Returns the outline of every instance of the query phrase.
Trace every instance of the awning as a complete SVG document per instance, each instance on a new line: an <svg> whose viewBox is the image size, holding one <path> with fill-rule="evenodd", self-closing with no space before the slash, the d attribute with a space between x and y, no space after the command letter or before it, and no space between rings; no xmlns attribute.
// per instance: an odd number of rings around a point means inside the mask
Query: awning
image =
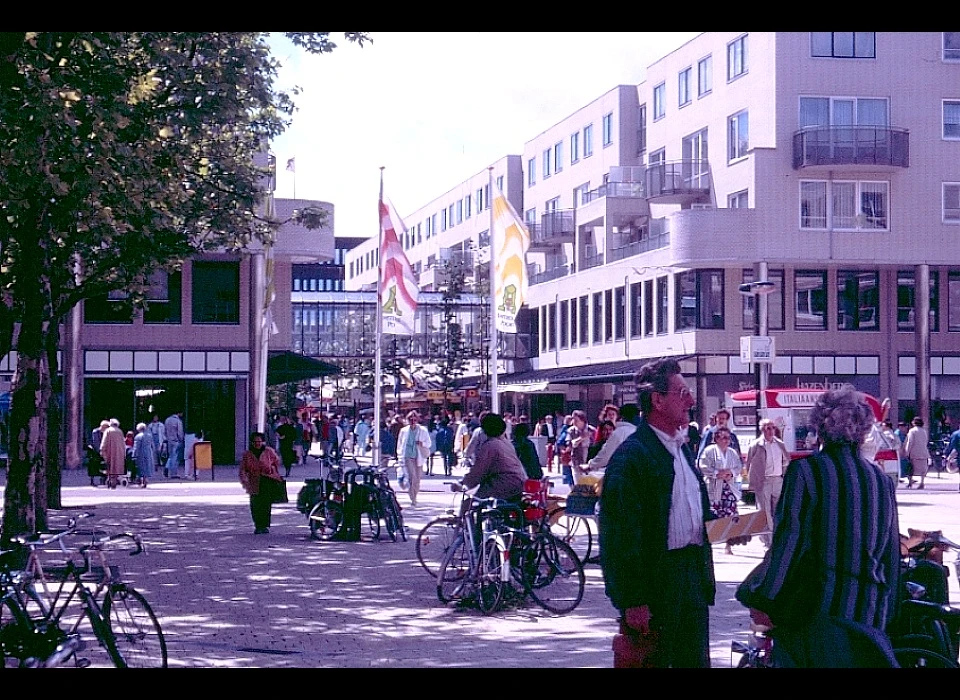
<svg viewBox="0 0 960 700"><path fill-rule="evenodd" d="M270 352L267 369L267 385L274 385L307 380L327 376L340 374L341 368L334 364L298 353L286 351Z"/></svg>
<svg viewBox="0 0 960 700"><path fill-rule="evenodd" d="M547 379L542 381L536 381L525 383L516 383L498 384L497 388L499 392L508 392L533 393L543 391L547 388L550 383Z"/></svg>

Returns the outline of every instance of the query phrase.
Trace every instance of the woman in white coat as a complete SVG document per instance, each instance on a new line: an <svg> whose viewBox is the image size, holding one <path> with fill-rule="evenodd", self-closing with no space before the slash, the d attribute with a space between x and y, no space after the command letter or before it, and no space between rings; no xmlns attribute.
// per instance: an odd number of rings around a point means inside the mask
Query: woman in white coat
<svg viewBox="0 0 960 700"><path fill-rule="evenodd" d="M420 424L420 417L417 411L410 411L407 416L407 424L400 431L397 442L397 456L404 466L411 505L417 507L417 497L424 465L430 455L431 441L429 433L425 427Z"/></svg>

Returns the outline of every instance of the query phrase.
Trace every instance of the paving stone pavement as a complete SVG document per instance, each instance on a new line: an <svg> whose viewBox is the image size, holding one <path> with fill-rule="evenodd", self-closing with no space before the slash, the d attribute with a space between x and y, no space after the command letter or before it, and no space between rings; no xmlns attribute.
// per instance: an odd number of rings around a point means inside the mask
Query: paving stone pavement
<svg viewBox="0 0 960 700"><path fill-rule="evenodd" d="M435 582L417 563L413 540L422 526L453 503L441 476L425 477L418 507L412 508L404 492L398 492L408 530L408 541L317 542L310 539L306 518L296 510L294 500L304 478L320 475L316 464L295 468L288 485L291 503L275 506L270 534L254 536L247 498L237 482L237 467L216 467L212 475L202 471L200 481L159 480L145 489L91 487L84 472L64 472L63 511L50 511L53 525L81 509L95 513L94 524L105 531L139 531L148 548L144 556L114 558L129 581L144 594L159 616L168 644L171 667L612 667L611 639L616 630L615 612L604 594L600 567L588 564L585 597L573 614L553 616L529 601L486 617L474 610L445 605L437 600ZM726 556L721 545L715 546L717 603L711 610L711 654L713 667L731 667L730 641L748 638L749 617L733 596L737 585L762 558L763 549L757 539ZM941 529L960 541L960 494L956 475L931 476L924 491L899 491L901 528ZM951 576L951 598L957 603L957 578Z"/></svg>

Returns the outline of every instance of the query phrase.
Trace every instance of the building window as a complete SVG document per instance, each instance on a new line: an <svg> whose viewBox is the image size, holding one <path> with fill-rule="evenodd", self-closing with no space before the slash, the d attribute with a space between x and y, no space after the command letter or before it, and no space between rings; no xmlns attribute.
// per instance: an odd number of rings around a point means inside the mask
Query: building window
<svg viewBox="0 0 960 700"><path fill-rule="evenodd" d="M603 292L598 292L593 294L593 343L598 344L602 342L603 334L602 330L603 312Z"/></svg>
<svg viewBox="0 0 960 700"><path fill-rule="evenodd" d="M647 337L654 335L654 293L653 280L646 280L643 284L643 336Z"/></svg>
<svg viewBox="0 0 960 700"><path fill-rule="evenodd" d="M827 288L827 276L825 271L819 270L797 270L794 275L795 303L795 330L826 330Z"/></svg>
<svg viewBox="0 0 960 700"><path fill-rule="evenodd" d="M416 228L416 243L418 244L422 243L423 238L422 237L422 230L419 224Z"/></svg>
<svg viewBox="0 0 960 700"><path fill-rule="evenodd" d="M774 291L766 295L767 300L768 330L785 330L784 313L784 270L778 270L768 270L767 279L771 281L776 285ZM752 330L756 329L754 303L757 296L751 295L743 295L743 309L742 326L744 330ZM755 280L752 268L745 268L742 273L742 283L749 283Z"/></svg>
<svg viewBox="0 0 960 700"><path fill-rule="evenodd" d="M589 181L582 184L574 190L574 207L587 203L587 196L590 190L590 184Z"/></svg>
<svg viewBox="0 0 960 700"><path fill-rule="evenodd" d="M449 228L453 228L455 224L455 204L451 203L448 208L448 224ZM420 243L419 239L417 242Z"/></svg>
<svg viewBox="0 0 960 700"><path fill-rule="evenodd" d="M569 304L568 300L560 300L559 346L561 349L565 349L569 347Z"/></svg>
<svg viewBox="0 0 960 700"><path fill-rule="evenodd" d="M593 152L592 137L593 124L589 124L584 127L583 132L583 152L584 158L591 156Z"/></svg>
<svg viewBox="0 0 960 700"><path fill-rule="evenodd" d="M448 227L447 209L445 208L440 211L441 217L441 231L446 231Z"/></svg>
<svg viewBox="0 0 960 700"><path fill-rule="evenodd" d="M948 330L953 332L960 331L960 271L950 270L948 277Z"/></svg>
<svg viewBox="0 0 960 700"><path fill-rule="evenodd" d="M728 195L727 202L728 208L748 208L748 190L741 190L741 191Z"/></svg>
<svg viewBox="0 0 960 700"><path fill-rule="evenodd" d="M749 147L748 130L748 111L743 111L728 118L728 162L741 158L746 157Z"/></svg>
<svg viewBox="0 0 960 700"><path fill-rule="evenodd" d="M468 194L464 199L464 215L465 219L470 219L472 215L472 207L471 209L472 201L472 196Z"/></svg>
<svg viewBox="0 0 960 700"><path fill-rule="evenodd" d="M547 306L543 306L539 308L540 321L539 325L540 327L540 351L545 352L547 348Z"/></svg>
<svg viewBox="0 0 960 700"><path fill-rule="evenodd" d="M613 142L613 113L608 113L602 117L602 131L603 147L610 146Z"/></svg>
<svg viewBox="0 0 960 700"><path fill-rule="evenodd" d="M811 56L816 57L847 58L875 58L875 32L811 32Z"/></svg>
<svg viewBox="0 0 960 700"><path fill-rule="evenodd" d="M897 331L913 331L915 327L915 306L916 302L915 283L915 273L911 271L898 271L897 280ZM929 302L930 306L930 332L937 332L939 328L939 297L938 272L934 270L930 272Z"/></svg>
<svg viewBox="0 0 960 700"><path fill-rule="evenodd" d="M533 187L536 183L536 161L535 157L528 160L527 173L527 183L528 187ZM480 208L478 204L478 212Z"/></svg>
<svg viewBox="0 0 960 700"><path fill-rule="evenodd" d="M885 182L837 181L800 181L800 225L801 229L887 230L889 218L889 183Z"/></svg>
<svg viewBox="0 0 960 700"><path fill-rule="evenodd" d="M547 350L553 350L556 348L557 326L557 321L556 304L548 304L546 308L547 310Z"/></svg>
<svg viewBox="0 0 960 700"><path fill-rule="evenodd" d="M724 329L723 303L724 299L724 282L722 270L710 269L708 270L693 270L675 275L675 328L677 332L696 328L703 329Z"/></svg>
<svg viewBox="0 0 960 700"><path fill-rule="evenodd" d="M503 193L504 187L503 188L504 181L504 177L503 175L499 175L496 179L496 185L499 191Z"/></svg>
<svg viewBox="0 0 960 700"><path fill-rule="evenodd" d="M837 274L837 330L864 330L875 331L880 330L879 305L879 273L875 271L848 271L840 270Z"/></svg>
<svg viewBox="0 0 960 700"><path fill-rule="evenodd" d="M637 150L639 156L646 151L646 116L647 110L646 103L644 103L639 105L638 116L638 141Z"/></svg>
<svg viewBox="0 0 960 700"><path fill-rule="evenodd" d="M614 333L613 322L614 311L613 304L613 290L606 290L604 294L604 342L612 342Z"/></svg>
<svg viewBox="0 0 960 700"><path fill-rule="evenodd" d="M960 101L956 100L943 100L943 139L950 140L955 140L960 139Z"/></svg>
<svg viewBox="0 0 960 700"><path fill-rule="evenodd" d="M548 148L543 151L542 158L543 171L542 174L544 180L551 176L551 149Z"/></svg>
<svg viewBox="0 0 960 700"><path fill-rule="evenodd" d="M643 310L642 303L642 284L638 282L630 284L630 295L629 299L630 307L630 336L633 338L640 337L642 330L642 314Z"/></svg>
<svg viewBox="0 0 960 700"><path fill-rule="evenodd" d="M681 152L682 158L685 162L684 169L684 183L685 187L696 189L710 189L707 129L703 129L687 137L683 138Z"/></svg>
<svg viewBox="0 0 960 700"><path fill-rule="evenodd" d="M456 202L456 223L459 224L463 222L463 200L461 199Z"/></svg>
<svg viewBox="0 0 960 700"><path fill-rule="evenodd" d="M561 172L563 168L562 159L563 161L563 155L562 151L563 143L558 141L553 148L554 156L554 172L557 173Z"/></svg>
<svg viewBox="0 0 960 700"><path fill-rule="evenodd" d="M960 32L943 32L943 61L960 61Z"/></svg>
<svg viewBox="0 0 960 700"><path fill-rule="evenodd" d="M192 323L197 324L211 324L238 325L240 317L240 289L239 262L227 261L195 261L192 266Z"/></svg>
<svg viewBox="0 0 960 700"><path fill-rule="evenodd" d="M116 290L107 294L95 296L84 300L84 322L94 324L132 324L133 313L128 292L124 290Z"/></svg>
<svg viewBox="0 0 960 700"><path fill-rule="evenodd" d="M570 135L570 157L571 163L576 163L579 159L579 142L580 136L579 132Z"/></svg>
<svg viewBox="0 0 960 700"><path fill-rule="evenodd" d="M156 270L150 275L146 299L146 307L143 312L143 323L148 324L180 324L182 320L182 276L180 272L168 272L161 270Z"/></svg>
<svg viewBox="0 0 960 700"><path fill-rule="evenodd" d="M704 96L712 91L712 56L708 56L698 61L698 98Z"/></svg>
<svg viewBox="0 0 960 700"><path fill-rule="evenodd" d="M665 102L666 98L665 93L665 83L661 83L653 88L653 120L657 121L665 116Z"/></svg>
<svg viewBox="0 0 960 700"><path fill-rule="evenodd" d="M681 107L691 102L691 87L692 67L689 67L679 72L678 79L678 106Z"/></svg>
<svg viewBox="0 0 960 700"><path fill-rule="evenodd" d="M661 277L656 279L657 295L657 313L656 334L663 335L668 332L668 311L669 307L668 288L668 277Z"/></svg>
<svg viewBox="0 0 960 700"><path fill-rule="evenodd" d="M742 75L747 72L748 62L747 35L744 35L727 45L727 80L730 81Z"/></svg>
<svg viewBox="0 0 960 700"><path fill-rule="evenodd" d="M943 209L942 218L944 223L951 223L955 224L960 223L960 183L943 183Z"/></svg>
<svg viewBox="0 0 960 700"><path fill-rule="evenodd" d="M584 346L588 344L589 340L589 300L587 296L580 296L579 301L579 345Z"/></svg>

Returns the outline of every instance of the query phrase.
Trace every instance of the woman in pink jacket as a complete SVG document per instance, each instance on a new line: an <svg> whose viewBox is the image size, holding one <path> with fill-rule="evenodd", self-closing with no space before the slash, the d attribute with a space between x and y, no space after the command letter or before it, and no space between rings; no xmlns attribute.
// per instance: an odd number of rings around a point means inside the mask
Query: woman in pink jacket
<svg viewBox="0 0 960 700"><path fill-rule="evenodd" d="M240 481L244 489L250 495L250 509L255 528L254 534L269 534L274 489L282 484L279 468L281 463L277 452L265 444L265 435L260 432L252 432L250 439L250 447L242 456L239 473Z"/></svg>

